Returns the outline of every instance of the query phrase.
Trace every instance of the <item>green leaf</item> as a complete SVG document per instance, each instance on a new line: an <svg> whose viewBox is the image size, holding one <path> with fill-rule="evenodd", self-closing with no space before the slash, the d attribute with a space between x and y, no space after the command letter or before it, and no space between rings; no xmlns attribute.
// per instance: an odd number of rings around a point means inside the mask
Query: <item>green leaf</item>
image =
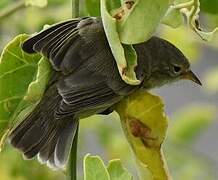
<svg viewBox="0 0 218 180"><path fill-rule="evenodd" d="M84 179L87 180L128 180L132 180L133 177L132 176L122 165L120 160L119 159L115 159L110 161L108 166L107 169L102 160L99 156L90 156L88 153L84 158Z"/></svg>
<svg viewBox="0 0 218 180"><path fill-rule="evenodd" d="M2 53L0 60L0 123L0 136L2 136L3 132L14 115L25 94L30 82L33 81L37 68L37 63L41 57L38 55L29 56L29 55L21 51L21 47L20 46L23 41L29 36L25 35L19 35L6 46Z"/></svg>
<svg viewBox="0 0 218 180"><path fill-rule="evenodd" d="M181 14L179 10L177 9L172 8L172 5L168 10L161 22L164 24L165 24L174 28L176 28L180 26L184 23L182 14Z"/></svg>
<svg viewBox="0 0 218 180"><path fill-rule="evenodd" d="M27 94L25 95L24 100L29 101L35 103L41 98L43 94L47 84L50 77L51 72L52 70L49 62L45 57L41 58L38 64L38 69L36 77L36 80L32 82L31 83L28 88Z"/></svg>
<svg viewBox="0 0 218 180"><path fill-rule="evenodd" d="M154 33L161 20L166 13L169 6L169 0L135 0L135 3L131 9L130 9L123 7L124 11L124 15L121 20L117 22L120 40L122 43L127 44L134 44L143 42L149 39Z"/></svg>
<svg viewBox="0 0 218 180"><path fill-rule="evenodd" d="M165 180L169 179L169 176L166 163L164 157L161 146L165 138L168 125L168 121L166 115L164 111L164 106L162 100L158 97L150 94L145 91L139 91L123 99L115 108L119 115L121 119L122 126L125 133L127 139L132 149L135 154L139 167L139 171L141 175L142 179L160 179Z"/></svg>
<svg viewBox="0 0 218 180"><path fill-rule="evenodd" d="M204 40L207 41L211 41L215 35L218 31L218 27L214 29L214 30L210 32L206 32L201 29L199 20L200 6L200 0L188 0L190 1L184 0L176 0L175 3L175 5L171 6L171 8L177 10L175 11L179 11L185 15L187 19L187 22L190 28Z"/></svg>
<svg viewBox="0 0 218 180"><path fill-rule="evenodd" d="M22 51L21 44L30 36L23 34L14 38L4 49L1 56L0 61L0 137L5 136L1 141L2 144L5 137L6 137L5 132L9 132L9 131L14 125L18 121L23 120L26 115L31 112L37 103L40 99L45 89L50 73L50 68L49 64L45 59L41 59L41 55L37 54L30 55Z"/></svg>
<svg viewBox="0 0 218 180"><path fill-rule="evenodd" d="M110 161L107 169L109 173L110 177L110 180L132 180L133 178L131 174L123 167L121 161L118 159L114 160L112 160Z"/></svg>
<svg viewBox="0 0 218 180"><path fill-rule="evenodd" d="M117 64L119 72L121 77L126 83L134 85L138 85L141 81L137 80L136 75L134 71L134 68L137 63L137 59L135 51L131 46L131 45L123 47L120 41L118 31L117 33L117 28L116 19L111 16L108 9L108 5L106 0L101 0L101 12L104 28L110 47ZM126 51L124 50L124 48L128 50ZM131 51L127 52L129 49Z"/></svg>
<svg viewBox="0 0 218 180"><path fill-rule="evenodd" d="M28 6L36 6L42 8L48 5L46 4L48 3L47 0L25 0L25 5Z"/></svg>
<svg viewBox="0 0 218 180"><path fill-rule="evenodd" d="M105 166L103 162L99 156L91 156L88 154L87 154L84 159L84 180L110 180L110 177Z"/></svg>
<svg viewBox="0 0 218 180"><path fill-rule="evenodd" d="M196 42L196 38L190 32L188 28L184 26L180 26L182 27L176 29L166 26L162 28L161 35L162 38L166 39L180 49L183 53L189 60L190 62L194 62L199 59L199 58L201 55L201 46ZM186 40L184 40L184 37L186 37Z"/></svg>

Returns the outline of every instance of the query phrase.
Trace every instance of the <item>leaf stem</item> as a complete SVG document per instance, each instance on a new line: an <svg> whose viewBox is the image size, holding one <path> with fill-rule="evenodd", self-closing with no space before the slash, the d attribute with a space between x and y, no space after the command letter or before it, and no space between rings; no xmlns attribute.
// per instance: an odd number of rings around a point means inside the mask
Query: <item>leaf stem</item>
<svg viewBox="0 0 218 180"><path fill-rule="evenodd" d="M21 9L25 8L25 1L17 1L19 2L14 1L16 2L12 4L4 9L0 12L0 21L6 17L12 14Z"/></svg>

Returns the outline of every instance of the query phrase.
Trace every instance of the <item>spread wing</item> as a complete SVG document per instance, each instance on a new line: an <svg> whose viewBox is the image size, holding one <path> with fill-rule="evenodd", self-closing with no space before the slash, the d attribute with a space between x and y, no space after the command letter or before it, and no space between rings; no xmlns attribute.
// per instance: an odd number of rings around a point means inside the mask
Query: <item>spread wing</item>
<svg viewBox="0 0 218 180"><path fill-rule="evenodd" d="M83 114L86 112L92 114L105 110L125 95L138 88L137 86L130 86L123 82L118 72L117 67L106 38L101 20L98 18L84 18L78 19L70 20L57 24L29 39L23 44L23 50L30 53L39 52L48 58L52 64L55 70L60 71L63 77L57 82L58 93L62 96L62 101L60 107L56 113L57 117L64 116L62 115Z"/></svg>
<svg viewBox="0 0 218 180"><path fill-rule="evenodd" d="M49 59L53 66L55 70L60 71L64 71L70 70L70 73L80 65L78 54L79 50L84 43L83 40L79 34L79 29L78 24L84 20L89 19L87 18L77 18L79 19L75 19L69 20L56 24L32 37L26 41L24 43L22 47L25 52L30 53L36 53L34 52L40 53ZM67 67L65 70L64 67L63 67L69 57L73 60L70 62L77 62L72 64L72 67ZM73 53L68 49L74 49ZM89 22L88 20L84 22Z"/></svg>

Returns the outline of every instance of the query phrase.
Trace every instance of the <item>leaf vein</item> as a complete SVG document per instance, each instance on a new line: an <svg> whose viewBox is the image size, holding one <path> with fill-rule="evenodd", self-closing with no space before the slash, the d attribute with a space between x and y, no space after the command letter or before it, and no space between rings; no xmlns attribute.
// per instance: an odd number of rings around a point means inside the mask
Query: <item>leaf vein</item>
<svg viewBox="0 0 218 180"><path fill-rule="evenodd" d="M26 64L24 65L23 65L11 70L4 73L0 76L0 79L4 77L5 75L10 74L19 70L28 66L30 66L34 67L36 65L32 64Z"/></svg>
<svg viewBox="0 0 218 180"><path fill-rule="evenodd" d="M6 98L0 101L0 105L1 104L8 101L18 99L20 99L24 97L24 95L20 95L22 96L15 96Z"/></svg>
<svg viewBox="0 0 218 180"><path fill-rule="evenodd" d="M7 52L21 61L26 64L28 64L28 62L23 59L11 51L7 49L4 50Z"/></svg>

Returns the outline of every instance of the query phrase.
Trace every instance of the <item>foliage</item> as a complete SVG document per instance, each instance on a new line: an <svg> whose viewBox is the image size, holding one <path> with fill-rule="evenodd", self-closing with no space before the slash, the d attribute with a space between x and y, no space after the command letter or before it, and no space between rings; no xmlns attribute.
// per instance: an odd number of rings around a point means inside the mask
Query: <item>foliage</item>
<svg viewBox="0 0 218 180"><path fill-rule="evenodd" d="M116 19L112 17L109 12L113 9L108 9L108 5L106 0L101 0L101 11L102 19L106 35L111 48L111 50L117 63L118 69L121 76L123 80L129 84L137 85L141 83L140 82L136 77L134 70L137 64L137 57L135 51L132 47L131 45L127 45L123 46L121 43L119 34L117 30L117 23Z"/></svg>
<svg viewBox="0 0 218 180"><path fill-rule="evenodd" d="M38 54L30 55L26 53L21 50L21 43L30 36L24 34L16 37L5 47L2 53L0 60L0 87L2 87L0 93L0 133L1 137L5 138L8 135L3 133L7 132L13 127L16 122L22 120L29 113L35 105L40 99L45 89L50 73L50 65L46 62L47 61ZM3 139L0 141L2 142L5 140Z"/></svg>
<svg viewBox="0 0 218 180"><path fill-rule="evenodd" d="M84 180L95 180L99 179L104 180L132 180L132 176L127 170L123 168L120 160L111 160L109 163L107 169L103 162L99 156L90 156L89 154L85 156L84 161Z"/></svg>
<svg viewBox="0 0 218 180"><path fill-rule="evenodd" d="M143 91L139 91L127 97L117 105L116 109L120 116L123 129L125 133L126 137L130 144L137 159L139 167L140 172L142 179L161 179L163 180L168 179L168 173L163 154L161 147L166 135L166 131L168 126L168 122L164 111L163 104L162 100L158 97L150 94Z"/></svg>

